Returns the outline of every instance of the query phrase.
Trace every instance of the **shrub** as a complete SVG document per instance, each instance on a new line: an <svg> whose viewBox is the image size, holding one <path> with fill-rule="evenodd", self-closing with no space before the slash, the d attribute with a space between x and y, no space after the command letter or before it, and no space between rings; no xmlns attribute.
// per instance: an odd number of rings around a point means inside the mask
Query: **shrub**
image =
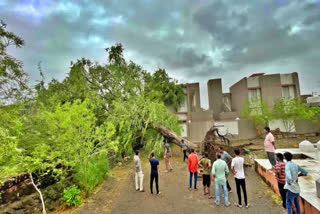
<svg viewBox="0 0 320 214"><path fill-rule="evenodd" d="M81 191L77 186L73 185L73 186L66 188L63 193L63 198L68 204L73 206L77 206L81 205L81 195L80 197Z"/></svg>
<svg viewBox="0 0 320 214"><path fill-rule="evenodd" d="M109 166L107 157L107 153L100 153L100 154L87 159L80 163L76 166L75 175L75 179L76 181L79 185L82 190L87 194L93 191L95 187L103 182L106 177L109 170Z"/></svg>

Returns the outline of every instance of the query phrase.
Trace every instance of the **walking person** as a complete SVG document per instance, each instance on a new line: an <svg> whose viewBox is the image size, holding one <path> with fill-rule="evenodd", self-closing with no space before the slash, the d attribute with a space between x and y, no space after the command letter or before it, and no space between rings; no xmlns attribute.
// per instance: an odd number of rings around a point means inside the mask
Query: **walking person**
<svg viewBox="0 0 320 214"><path fill-rule="evenodd" d="M246 184L245 180L244 165L244 158L240 156L240 151L239 149L235 149L234 152L236 156L232 160L231 165L231 169L234 175L235 179L237 193L238 199L238 203L235 203L235 206L242 208L241 193L241 187L243 192L245 207L249 209L249 205L247 201Z"/></svg>
<svg viewBox="0 0 320 214"><path fill-rule="evenodd" d="M170 162L171 154L170 146L166 139L164 141L165 145L164 146L164 155L165 153L164 157L166 169L165 172L168 172L169 171L169 167L170 167L170 171L172 171L172 167Z"/></svg>
<svg viewBox="0 0 320 214"><path fill-rule="evenodd" d="M216 205L219 206L220 204L220 186L222 186L223 191L224 203L226 207L230 206L231 203L228 200L228 195L227 186L226 182L229 171L228 167L225 161L222 160L220 154L217 154L217 158L219 158L213 163L211 175L212 174L211 180L215 182L215 189Z"/></svg>
<svg viewBox="0 0 320 214"><path fill-rule="evenodd" d="M183 153L183 160L185 163L185 159L188 159L188 156L186 154L187 150L187 146L182 138L181 142L181 146Z"/></svg>
<svg viewBox="0 0 320 214"><path fill-rule="evenodd" d="M265 127L264 130L265 137L264 144L265 151L267 154L268 159L272 166L274 168L276 164L275 151L276 147L275 146L275 139L273 135L270 131L270 129L269 127Z"/></svg>
<svg viewBox="0 0 320 214"><path fill-rule="evenodd" d="M286 196L286 204L287 212L288 214L292 214L293 213L292 208L293 204L295 207L295 212L296 214L300 214L299 199L300 187L298 181L298 177L301 176L305 176L309 173L297 164L293 162L292 161L292 154L288 152L284 152L284 156L287 162L285 166L285 176L286 182L284 187L287 191Z"/></svg>
<svg viewBox="0 0 320 214"><path fill-rule="evenodd" d="M192 188L192 178L194 175L194 189L197 190L197 178L198 172L197 174L198 168L198 162L199 164L198 156L194 153L194 149L192 147L191 152L191 153L188 157L188 168L190 176L189 177L189 190L193 189Z"/></svg>
<svg viewBox="0 0 320 214"><path fill-rule="evenodd" d="M136 191L144 192L143 185L143 178L144 176L142 170L140 158L140 154L139 150L136 150L135 153L134 157L133 160L134 158L135 168L135 177Z"/></svg>
<svg viewBox="0 0 320 214"><path fill-rule="evenodd" d="M206 156L199 161L199 166L203 168L203 175L202 180L203 178L204 195L208 194L208 198L211 199L212 197L210 191L210 183L211 185L210 175L211 161L212 160L208 159L208 152L206 152L205 151L204 156Z"/></svg>
<svg viewBox="0 0 320 214"><path fill-rule="evenodd" d="M282 205L286 210L286 195L287 191L288 190L284 189L285 183L285 164L283 155L281 153L277 153L276 156L277 163L275 166L276 173L276 177L278 184L278 189L280 193L282 200Z"/></svg>
<svg viewBox="0 0 320 214"><path fill-rule="evenodd" d="M159 165L159 161L154 156L154 152L151 152L149 156L149 161L151 166L150 181L150 191L152 195L153 193L153 181L155 181L156 189L157 193L155 194L159 195L160 194L159 189L158 180L159 182L159 172L160 174Z"/></svg>
<svg viewBox="0 0 320 214"><path fill-rule="evenodd" d="M219 147L218 149L218 153L221 155L221 159L226 162L226 163L228 167L231 162L232 158L230 154L223 150L223 147ZM227 188L229 193L232 193L232 190L230 185L229 184L228 180L226 182L227 184Z"/></svg>

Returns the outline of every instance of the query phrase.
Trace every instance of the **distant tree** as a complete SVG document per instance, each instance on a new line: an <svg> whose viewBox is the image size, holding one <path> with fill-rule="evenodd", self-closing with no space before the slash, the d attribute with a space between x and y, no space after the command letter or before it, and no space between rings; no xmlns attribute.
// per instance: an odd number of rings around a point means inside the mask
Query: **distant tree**
<svg viewBox="0 0 320 214"><path fill-rule="evenodd" d="M20 49L24 45L24 41L13 33L6 30L6 25L2 20L0 23L0 104L4 104L13 103L15 100L20 99L28 92L28 88L27 83L28 78L27 74L23 70L23 66L22 62L7 54L7 48L10 46L14 46Z"/></svg>
<svg viewBox="0 0 320 214"><path fill-rule="evenodd" d="M294 127L294 121L296 120L300 120L319 121L320 119L320 108L318 107L309 107L299 99L285 98L283 98L276 101L273 108L272 113L273 118L281 120L286 130L286 132L290 132L293 131Z"/></svg>

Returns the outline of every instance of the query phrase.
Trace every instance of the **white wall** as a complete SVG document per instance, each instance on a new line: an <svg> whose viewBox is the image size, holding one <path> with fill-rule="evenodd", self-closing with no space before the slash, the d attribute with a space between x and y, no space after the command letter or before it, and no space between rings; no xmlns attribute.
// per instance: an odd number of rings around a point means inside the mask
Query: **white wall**
<svg viewBox="0 0 320 214"><path fill-rule="evenodd" d="M178 112L187 112L187 95L184 100L181 104L178 110Z"/></svg>
<svg viewBox="0 0 320 214"><path fill-rule="evenodd" d="M294 86L283 86L282 89L282 97L285 98L295 98L295 90Z"/></svg>
<svg viewBox="0 0 320 214"><path fill-rule="evenodd" d="M177 115L180 121L181 120L186 120L187 118L187 114L177 114Z"/></svg>
<svg viewBox="0 0 320 214"><path fill-rule="evenodd" d="M187 124L186 123L182 123L180 124L183 129L182 129L181 133L181 137L185 137L186 139L187 135Z"/></svg>
<svg viewBox="0 0 320 214"><path fill-rule="evenodd" d="M287 132L287 131L282 121L283 120L273 120L269 122L269 126L271 130L275 130L275 129L279 128L281 132ZM296 132L295 126L294 123L295 125L294 121L290 121L288 122L292 123L292 129L288 132Z"/></svg>
<svg viewBox="0 0 320 214"><path fill-rule="evenodd" d="M215 124L217 126L224 126L222 127L218 127L219 131L222 135L224 135L228 133L233 135L237 135L239 134L238 121L216 121Z"/></svg>

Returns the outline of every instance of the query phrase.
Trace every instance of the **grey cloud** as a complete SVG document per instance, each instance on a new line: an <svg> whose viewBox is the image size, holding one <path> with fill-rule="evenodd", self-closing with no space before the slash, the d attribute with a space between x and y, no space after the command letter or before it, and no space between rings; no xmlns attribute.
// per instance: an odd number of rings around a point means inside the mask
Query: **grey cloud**
<svg viewBox="0 0 320 214"><path fill-rule="evenodd" d="M287 1L276 0L246 1L213 0L187 1L173 0L169 2L157 0L120 0L98 0L60 1L64 3L73 2L80 11L76 17L71 19L68 12L59 13L52 11L37 21L20 14L14 14L10 8L19 5L22 1L12 0L1 11L1 17L7 22L10 29L25 39L26 45L22 50L12 52L19 58L24 61L26 71L30 73L33 79L38 78L37 63L42 60L43 70L50 77L62 78L68 72L70 61L81 57L85 57L103 62L106 58L104 47L120 42L124 45L125 51L130 54L128 60L133 60L154 71L159 67L166 69L170 75L182 81L196 81L205 82L210 78L222 77L226 87L243 77L266 68L272 68L270 72L289 72L293 69L300 73L301 80L305 76L315 83L320 77L318 58L320 45L319 14L319 5L297 0ZM218 58L213 52L218 49L222 53ZM298 27L302 29L294 34L288 34ZM51 2L55 4L60 2L56 0Z"/></svg>
<svg viewBox="0 0 320 214"><path fill-rule="evenodd" d="M303 24L307 25L311 25L315 23L320 22L320 12L319 12L315 14L313 14L311 15L306 18L303 22Z"/></svg>
<svg viewBox="0 0 320 214"><path fill-rule="evenodd" d="M200 65L204 63L208 63L209 57L204 54L197 54L193 48L178 48L174 57L171 55L166 55L168 54L161 55L161 58L166 62L167 62L170 67L174 69L181 68L192 68L196 66Z"/></svg>

